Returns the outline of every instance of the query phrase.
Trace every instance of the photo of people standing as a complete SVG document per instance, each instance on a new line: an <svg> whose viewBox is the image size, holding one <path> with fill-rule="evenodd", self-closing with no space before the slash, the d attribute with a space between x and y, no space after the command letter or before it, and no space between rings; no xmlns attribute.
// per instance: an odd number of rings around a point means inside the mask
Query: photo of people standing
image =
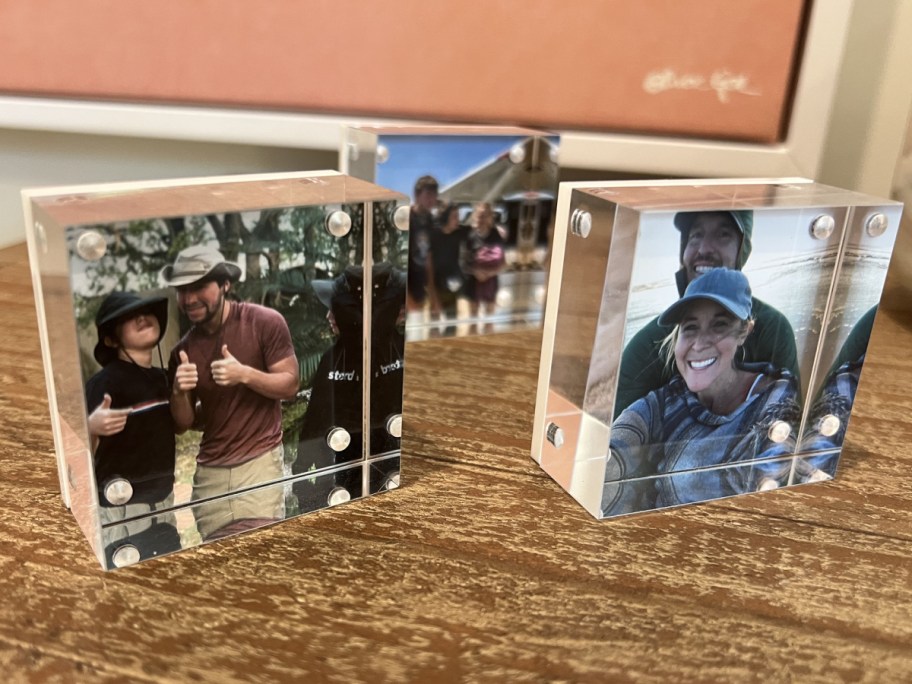
<svg viewBox="0 0 912 684"><path fill-rule="evenodd" d="M414 339L490 332L539 325L545 293L545 265L548 259L549 233L557 185L556 138L515 134L401 135L379 135L379 142L385 148L384 161L376 166L376 183L413 196L410 218L407 338Z"/></svg>
<svg viewBox="0 0 912 684"><path fill-rule="evenodd" d="M187 248L178 254L173 265L165 266L160 276L164 284L175 289L179 309L190 321L192 326L170 353L169 372L173 386L170 407L176 430L181 433L196 425L202 432L193 484L193 500L212 500L227 493L281 479L284 474L284 452L280 401L294 398L299 388L299 369L288 326L279 312L260 305L227 299L232 286L240 277L241 268L226 261L219 251L205 246ZM255 526L284 517L284 493L277 487L252 494L203 503L192 508L199 533L205 540Z"/></svg>
<svg viewBox="0 0 912 684"><path fill-rule="evenodd" d="M164 552L160 522L169 523L175 548L184 547L278 521L318 506L299 500L290 479L336 466L303 453L304 429L317 423L322 403L339 402L314 392L321 360L332 350L349 345L319 297L319 285L363 269L365 209L373 212L375 273L368 285L375 296L375 329L391 329L399 342L385 338L373 355L388 378L398 378L395 401L400 413L408 232L394 225L395 200L342 206L352 221L350 232L339 237L326 229L327 218L340 206L307 206L154 219L67 229L73 302L86 395L86 429L90 437L106 544L130 542L146 553L137 535L140 518L159 526L149 552ZM109 246L100 256L88 258L75 249L76 241L89 229ZM360 414L363 399L359 394L348 399ZM360 477L350 498L362 497ZM381 352L398 349L388 360Z"/></svg>

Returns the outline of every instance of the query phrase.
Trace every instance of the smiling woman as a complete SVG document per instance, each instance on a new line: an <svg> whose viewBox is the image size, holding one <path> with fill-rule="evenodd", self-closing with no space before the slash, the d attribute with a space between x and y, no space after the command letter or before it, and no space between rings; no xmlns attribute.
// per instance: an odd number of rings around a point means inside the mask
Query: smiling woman
<svg viewBox="0 0 912 684"><path fill-rule="evenodd" d="M747 278L738 270L715 268L692 280L682 297L659 317L659 325L674 327L663 343L664 359L678 371L669 383L631 405L613 422L603 504L605 517L739 494L778 486L788 478L791 461L776 459L787 456L794 450L794 436L776 427L789 424L799 412L797 382L790 372L767 363L745 363L737 358L753 328L751 290ZM759 461L748 467L727 467L749 461Z"/></svg>

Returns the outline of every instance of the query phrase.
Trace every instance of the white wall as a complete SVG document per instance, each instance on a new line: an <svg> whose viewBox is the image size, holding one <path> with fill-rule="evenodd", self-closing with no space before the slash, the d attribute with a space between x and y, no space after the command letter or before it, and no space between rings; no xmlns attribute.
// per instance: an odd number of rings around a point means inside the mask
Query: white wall
<svg viewBox="0 0 912 684"><path fill-rule="evenodd" d="M889 196L905 138L912 100L912 2L907 0L856 1L852 12L841 71L818 180L825 183L881 196Z"/></svg>

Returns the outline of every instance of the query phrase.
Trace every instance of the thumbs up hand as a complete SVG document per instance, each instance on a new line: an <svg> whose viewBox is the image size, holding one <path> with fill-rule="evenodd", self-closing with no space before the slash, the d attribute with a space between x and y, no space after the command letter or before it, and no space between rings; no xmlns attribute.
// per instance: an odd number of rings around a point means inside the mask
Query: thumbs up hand
<svg viewBox="0 0 912 684"><path fill-rule="evenodd" d="M94 436L108 436L116 434L120 432L124 429L127 419L130 413L130 409L111 409L112 400L111 396L106 393L102 401L92 412L88 418L88 425L90 433Z"/></svg>
<svg viewBox="0 0 912 684"><path fill-rule="evenodd" d="M185 393L194 390L198 383L198 373L196 363L190 363L189 358L186 352L182 350L179 353L180 363L176 370L174 382L174 391L180 393Z"/></svg>
<svg viewBox="0 0 912 684"><path fill-rule="evenodd" d="M240 363L229 351L227 344L224 344L221 350L222 358L212 362L210 367L213 379L217 385L226 387L244 383L248 367Z"/></svg>

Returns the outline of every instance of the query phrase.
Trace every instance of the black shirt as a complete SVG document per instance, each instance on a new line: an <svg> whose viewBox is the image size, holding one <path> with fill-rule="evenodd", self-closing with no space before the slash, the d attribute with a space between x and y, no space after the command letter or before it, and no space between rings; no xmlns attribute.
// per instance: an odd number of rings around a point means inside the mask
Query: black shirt
<svg viewBox="0 0 912 684"><path fill-rule="evenodd" d="M469 238L469 227L461 225L449 234L438 228L431 232L431 258L433 266L435 286L438 290L454 292L461 288L464 276L461 266L461 261L464 257L463 251Z"/></svg>
<svg viewBox="0 0 912 684"><path fill-rule="evenodd" d="M153 503L165 499L173 489L175 461L175 440L174 427L168 402L170 395L166 372L160 368L146 368L119 359L111 362L89 380L86 386L87 410L91 413L101 404L106 393L112 397L112 409L132 408L133 412L128 417L124 428L120 433L100 437L94 456L95 473L101 506L111 506L104 497L103 490L108 480L120 476L131 483L134 493L129 503Z"/></svg>

